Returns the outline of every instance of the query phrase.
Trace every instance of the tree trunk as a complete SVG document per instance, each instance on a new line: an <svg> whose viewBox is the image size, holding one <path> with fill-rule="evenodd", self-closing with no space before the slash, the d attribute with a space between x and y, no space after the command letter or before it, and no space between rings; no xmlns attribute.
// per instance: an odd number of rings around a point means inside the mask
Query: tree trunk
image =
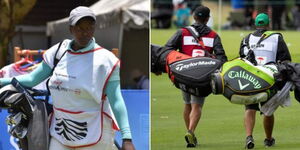
<svg viewBox="0 0 300 150"><path fill-rule="evenodd" d="M6 59L8 47L9 42L8 41L8 37L4 39L1 39L0 42L0 48L1 52L0 53L0 64L1 68L6 65L6 61L7 61Z"/></svg>
<svg viewBox="0 0 300 150"><path fill-rule="evenodd" d="M12 38L14 34L15 26L17 24L21 22L22 20L32 8L35 4L37 0L0 0L0 67L3 67L6 63L7 62L8 46L9 42Z"/></svg>

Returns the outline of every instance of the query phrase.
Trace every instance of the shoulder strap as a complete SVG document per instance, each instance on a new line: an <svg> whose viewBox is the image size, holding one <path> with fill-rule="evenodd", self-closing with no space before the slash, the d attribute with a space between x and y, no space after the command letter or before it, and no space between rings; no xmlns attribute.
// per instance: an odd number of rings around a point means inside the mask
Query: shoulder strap
<svg viewBox="0 0 300 150"><path fill-rule="evenodd" d="M254 65L256 66L257 64L257 60L256 62L255 55L253 49L252 50L249 43L250 39L250 36L253 34L252 33L248 34L245 38L245 44L248 50L248 53L245 57L245 59L249 61ZM259 40L256 45L260 43L263 36L259 39ZM255 46L254 49L256 48Z"/></svg>
<svg viewBox="0 0 300 150"><path fill-rule="evenodd" d="M53 67L51 71L51 75L52 75L54 70L58 63L65 54L67 50L66 49L62 50L60 50L60 48L62 44L64 41L60 42L58 47L55 53ZM49 82L50 78L48 78L47 82L46 80L46 85L49 95L51 95L48 84L49 84Z"/></svg>
<svg viewBox="0 0 300 150"><path fill-rule="evenodd" d="M199 40L199 34L195 29L194 27L190 26L186 27L185 27L192 35L197 42L198 43L200 44L202 48L205 48L205 46L202 40Z"/></svg>
<svg viewBox="0 0 300 150"><path fill-rule="evenodd" d="M270 37L272 35L277 34L282 35L282 34L278 32L267 31L262 34L265 34L265 38Z"/></svg>
<svg viewBox="0 0 300 150"><path fill-rule="evenodd" d="M244 40L244 43L247 48L250 49L249 40L252 33L251 33L247 35Z"/></svg>
<svg viewBox="0 0 300 150"><path fill-rule="evenodd" d="M53 73L53 71L62 57L63 57L66 52L66 49L62 50L60 48L62 44L64 41L60 42L58 47L55 53L53 66L52 71Z"/></svg>
<svg viewBox="0 0 300 150"><path fill-rule="evenodd" d="M198 42L199 33L195 30L195 28L191 26L186 26L188 27L185 27L192 35Z"/></svg>
<svg viewBox="0 0 300 150"><path fill-rule="evenodd" d="M267 31L263 33L260 38L256 44L256 46L258 45L264 40L272 35L277 34L279 33L274 33L270 31ZM249 41L250 37L252 34L251 32L246 38L245 36L245 43L248 49L251 50L256 49L254 48L257 48L255 47L252 49L250 47Z"/></svg>
<svg viewBox="0 0 300 150"><path fill-rule="evenodd" d="M54 61L54 65L55 67L58 62L57 55L60 48L63 42L64 41L60 42L58 47L55 53Z"/></svg>
<svg viewBox="0 0 300 150"><path fill-rule="evenodd" d="M282 37L282 34L278 32L267 31L263 33L265 36L264 35L264 39L266 39L271 36L277 34Z"/></svg>

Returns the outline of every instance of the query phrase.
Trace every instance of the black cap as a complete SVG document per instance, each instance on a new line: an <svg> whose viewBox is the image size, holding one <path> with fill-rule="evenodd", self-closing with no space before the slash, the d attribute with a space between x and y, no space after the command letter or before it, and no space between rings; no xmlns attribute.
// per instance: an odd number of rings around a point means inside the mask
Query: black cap
<svg viewBox="0 0 300 150"><path fill-rule="evenodd" d="M194 16L196 16L206 18L210 16L210 9L208 7L204 6L200 6L196 8L194 12Z"/></svg>

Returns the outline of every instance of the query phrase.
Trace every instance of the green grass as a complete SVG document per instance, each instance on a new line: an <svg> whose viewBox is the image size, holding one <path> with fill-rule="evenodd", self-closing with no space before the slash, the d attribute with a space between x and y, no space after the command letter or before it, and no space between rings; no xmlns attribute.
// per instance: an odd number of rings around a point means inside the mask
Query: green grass
<svg viewBox="0 0 300 150"><path fill-rule="evenodd" d="M180 90L179 90L173 86L167 75L157 76L152 74L151 79L151 150L179 150L186 149L185 146L184 136L186 132L182 115L183 107L183 102ZM240 150L244 149L245 132L243 124L244 106L240 105L232 104L222 96L210 95L205 102L202 117L195 132L197 136L200 146L195 149L208 150ZM299 103L295 100L292 94L292 107L280 108L275 112L275 125L273 134L276 139L276 146L269 149L276 150L296 150L300 149L300 123L299 121L300 107ZM222 31L221 36L224 47L229 58L231 59L238 56L239 45L241 40L249 31ZM292 59L296 62L300 62L300 51L297 49L300 48L300 42L297 41L299 34L298 32L288 31L282 32L282 33L286 42L289 46L292 55ZM162 45L164 45L169 38L176 30L158 30L152 29L151 34L151 43ZM265 149L263 145L264 136L264 132L262 124L262 117L257 113L256 126L254 130L254 137L256 142L255 149L260 150Z"/></svg>
<svg viewBox="0 0 300 150"><path fill-rule="evenodd" d="M229 59L233 58L238 57L238 54L240 43L243 38L244 37L252 31L232 30L225 30L227 31L222 31L219 34L221 38L223 46ZM281 32L285 40L292 55L292 58L294 62L300 62L300 44L299 37L300 33L295 31L283 31L285 32ZM167 30L152 29L151 32L151 43L152 43L160 45L164 45L167 41L176 31L175 29Z"/></svg>

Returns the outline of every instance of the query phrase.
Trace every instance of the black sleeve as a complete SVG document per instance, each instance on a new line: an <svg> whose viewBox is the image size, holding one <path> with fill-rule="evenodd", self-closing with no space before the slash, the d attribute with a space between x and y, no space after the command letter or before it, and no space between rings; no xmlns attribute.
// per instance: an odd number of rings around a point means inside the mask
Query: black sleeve
<svg viewBox="0 0 300 150"><path fill-rule="evenodd" d="M178 50L178 48L181 52L182 44L182 31L181 29L177 31L168 41L165 45L165 50Z"/></svg>
<svg viewBox="0 0 300 150"><path fill-rule="evenodd" d="M240 49L239 54L241 58L247 57L246 56L246 55L244 51L245 47L247 47L249 43L249 40L251 33L249 34L245 37L243 38L240 44Z"/></svg>
<svg viewBox="0 0 300 150"><path fill-rule="evenodd" d="M244 42L245 38L244 40L244 37L240 44L240 48L239 53L240 57L243 58L245 57L244 50L245 45L246 46Z"/></svg>
<svg viewBox="0 0 300 150"><path fill-rule="evenodd" d="M220 37L217 35L214 39L213 48L214 54L215 54L217 59L223 62L223 63L227 61L227 57L223 48Z"/></svg>
<svg viewBox="0 0 300 150"><path fill-rule="evenodd" d="M279 61L287 61L285 60L291 61L291 56L288 48L282 36L280 35L278 38L278 43L277 47L278 45L276 60Z"/></svg>

